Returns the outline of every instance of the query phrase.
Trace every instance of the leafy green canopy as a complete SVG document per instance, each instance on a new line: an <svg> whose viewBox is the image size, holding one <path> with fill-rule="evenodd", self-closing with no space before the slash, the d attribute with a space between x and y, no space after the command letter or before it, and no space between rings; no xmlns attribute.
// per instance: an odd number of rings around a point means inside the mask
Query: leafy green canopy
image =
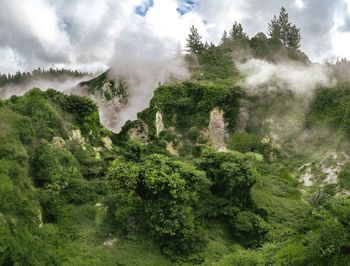
<svg viewBox="0 0 350 266"><path fill-rule="evenodd" d="M333 127L343 130L346 134L350 134L350 83L343 83L335 87L319 89L316 94L314 99L311 105L310 112L308 115L308 121L309 125L319 125L325 123Z"/></svg>
<svg viewBox="0 0 350 266"><path fill-rule="evenodd" d="M237 87L232 87L208 83L184 82L180 83L160 86L155 92L150 104L150 107L139 114L139 118L145 121L150 127L151 133L155 134L155 120L156 112L160 111L163 116L164 123L166 127L175 127L180 133L185 134L190 128L194 126L200 129L207 127L209 123L210 113L215 107L221 108L225 114L225 118L229 125L230 130L235 127L236 117L239 111L239 100L242 96L242 91Z"/></svg>

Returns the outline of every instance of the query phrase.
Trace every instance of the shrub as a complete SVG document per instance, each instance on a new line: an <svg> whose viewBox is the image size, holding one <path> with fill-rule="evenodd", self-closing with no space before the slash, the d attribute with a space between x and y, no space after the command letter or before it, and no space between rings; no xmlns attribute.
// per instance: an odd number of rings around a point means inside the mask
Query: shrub
<svg viewBox="0 0 350 266"><path fill-rule="evenodd" d="M114 161L107 174L107 181L111 189L111 195L109 203L110 209L117 221L125 227L129 227L137 222L142 226L149 230L155 237L161 241L165 253L174 257L189 255L194 252L198 252L203 249L204 241L201 234L198 209L199 211L201 203L201 196L208 189L209 183L203 172L199 171L184 163L176 162L162 155L155 154L145 158L141 164L123 161L119 159Z"/></svg>
<svg viewBox="0 0 350 266"><path fill-rule="evenodd" d="M250 211L240 211L231 221L230 219L231 230L235 239L236 239L246 246L250 247L258 245L263 239L268 231L268 225L266 221L265 221L259 216Z"/></svg>
<svg viewBox="0 0 350 266"><path fill-rule="evenodd" d="M264 154L265 148L266 145L262 144L260 139L257 135L253 134L245 133L234 133L230 138L228 142L229 148L243 153L254 152L262 154Z"/></svg>
<svg viewBox="0 0 350 266"><path fill-rule="evenodd" d="M79 165L76 159L70 152L66 150L44 142L42 142L36 151L33 159L31 165L31 170L38 186L46 186L53 190L51 192L59 193L67 184L71 179L77 178L81 178L81 174L79 170Z"/></svg>
<svg viewBox="0 0 350 266"><path fill-rule="evenodd" d="M202 153L199 164L199 168L205 171L212 183L211 190L213 196L212 207L211 205L212 210L209 211L210 215L223 215L232 217L241 210L251 207L251 199L250 192L253 185L255 185L257 173L254 167L254 162L251 157L237 152L221 153L207 150Z"/></svg>

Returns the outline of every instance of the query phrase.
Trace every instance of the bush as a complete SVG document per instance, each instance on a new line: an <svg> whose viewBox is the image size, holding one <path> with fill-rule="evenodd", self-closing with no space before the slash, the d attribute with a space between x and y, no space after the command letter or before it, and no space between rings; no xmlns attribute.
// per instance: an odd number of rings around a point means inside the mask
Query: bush
<svg viewBox="0 0 350 266"><path fill-rule="evenodd" d="M231 265L240 266L263 266L267 265L267 260L266 260L264 255L260 252L252 250L239 250L232 254L223 257L217 264L219 266L227 266Z"/></svg>
<svg viewBox="0 0 350 266"><path fill-rule="evenodd" d="M64 135L65 133L62 119L59 114L57 110L50 106L45 97L45 94L36 88L28 92L22 97L18 98L11 98L8 105L11 109L23 115L31 118L33 126L36 132L38 138L43 138L51 140L54 135Z"/></svg>
<svg viewBox="0 0 350 266"><path fill-rule="evenodd" d="M67 186L68 182L72 179L77 178L82 178L81 174L79 170L79 165L76 159L70 152L66 150L44 142L42 142L36 151L33 159L31 165L31 170L38 186L45 186L51 189L53 193L58 193Z"/></svg>
<svg viewBox="0 0 350 266"><path fill-rule="evenodd" d="M254 162L251 157L237 152L221 153L208 150L202 153L199 164L199 168L205 171L212 183L211 190L213 197L211 210L207 212L211 215L223 215L233 217L240 211L251 207L251 197L250 192L252 187L256 181L257 173L254 167Z"/></svg>
<svg viewBox="0 0 350 266"><path fill-rule="evenodd" d="M208 190L209 182L203 173L184 163L176 162L162 155L155 155L147 156L140 164L124 161L119 159L114 161L107 174L107 181L111 190L111 194L109 202L110 210L118 223L128 228L136 223L148 230L162 243L163 251L167 254L175 257L180 256L188 256L193 253L201 251L204 246L199 219L200 214L198 211L202 206L201 195Z"/></svg>
<svg viewBox="0 0 350 266"><path fill-rule="evenodd" d="M188 137L192 142L196 142L199 136L200 132L200 131L197 127L193 126L195 127L191 127L188 131Z"/></svg>
<svg viewBox="0 0 350 266"><path fill-rule="evenodd" d="M264 154L264 153L266 149L266 145L262 144L260 139L257 135L245 133L234 133L230 138L228 142L229 147L231 150L235 150L244 153L253 152L257 153Z"/></svg>
<svg viewBox="0 0 350 266"><path fill-rule="evenodd" d="M268 231L268 224L259 216L255 214L250 211L240 211L230 222L231 228L234 238L241 242L244 245L249 247L256 246L263 240L265 236Z"/></svg>

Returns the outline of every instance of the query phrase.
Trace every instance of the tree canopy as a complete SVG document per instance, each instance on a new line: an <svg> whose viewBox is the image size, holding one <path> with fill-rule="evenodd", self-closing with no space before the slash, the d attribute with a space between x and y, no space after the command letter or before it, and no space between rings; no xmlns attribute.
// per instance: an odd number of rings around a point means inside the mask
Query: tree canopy
<svg viewBox="0 0 350 266"><path fill-rule="evenodd" d="M289 21L289 16L285 8L283 7L282 6L279 16L274 16L274 18L269 24L268 33L269 35L273 40L281 42L283 46L291 48L298 49L300 46L301 37L300 34L300 29L298 28Z"/></svg>
<svg viewBox="0 0 350 266"><path fill-rule="evenodd" d="M198 29L193 26L195 25L192 25L190 29L190 34L188 35L186 47L187 48L189 52L196 53L198 53L202 51L204 46L202 40L201 40L202 38L198 32Z"/></svg>

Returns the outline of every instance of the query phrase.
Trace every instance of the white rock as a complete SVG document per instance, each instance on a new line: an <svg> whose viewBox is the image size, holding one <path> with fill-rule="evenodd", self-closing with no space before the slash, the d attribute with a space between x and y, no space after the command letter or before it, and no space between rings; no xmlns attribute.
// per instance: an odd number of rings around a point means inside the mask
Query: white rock
<svg viewBox="0 0 350 266"><path fill-rule="evenodd" d="M157 111L156 116L156 136L159 137L159 135L165 128L162 115L159 111Z"/></svg>

